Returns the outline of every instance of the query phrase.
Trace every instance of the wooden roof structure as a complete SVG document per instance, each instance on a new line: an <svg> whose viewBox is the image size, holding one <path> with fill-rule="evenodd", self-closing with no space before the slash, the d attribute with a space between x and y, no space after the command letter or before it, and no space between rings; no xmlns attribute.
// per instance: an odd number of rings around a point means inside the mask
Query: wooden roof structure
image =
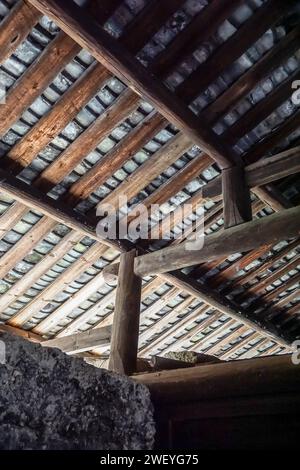
<svg viewBox="0 0 300 470"><path fill-rule="evenodd" d="M107 357L109 350L109 329L112 324L116 287L105 282L102 270L118 260L120 253L135 247L142 253L178 245L195 232L199 220L198 205L203 203L206 235L221 232L228 227L251 220L250 203L254 219L270 218L274 212L290 210L300 202L299 100L297 93L300 77L300 12L298 2L290 0L95 0L86 1L57 0L0 0L0 91L3 95L0 111L0 229L0 328L40 341L73 337L66 349L67 353ZM299 293L300 267L298 234L282 232L280 239L252 249L226 253L212 260L159 275L147 274L143 277L139 345L139 357L184 350L208 353L225 360L291 352L291 342L299 336ZM118 197L124 193L129 200L129 220L135 219L134 210L139 203L160 205L159 214L149 214L149 224L161 240L102 240L96 232L96 207L107 202L117 208ZM172 238L163 238L172 212ZM224 216L220 176L221 170L223 176ZM182 214L182 205L189 203L190 211ZM185 227L184 237L175 236ZM120 208L119 219L125 216Z"/></svg>

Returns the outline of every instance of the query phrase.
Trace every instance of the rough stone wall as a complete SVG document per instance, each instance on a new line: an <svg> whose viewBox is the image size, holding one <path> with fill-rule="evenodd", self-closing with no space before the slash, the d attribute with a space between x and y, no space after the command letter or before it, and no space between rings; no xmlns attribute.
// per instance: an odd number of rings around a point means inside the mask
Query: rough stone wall
<svg viewBox="0 0 300 470"><path fill-rule="evenodd" d="M6 344L5 363L0 365L0 449L95 449L99 450L126 449L151 449L155 433L152 407L149 393L147 388L129 379L89 365L80 359L72 358L55 349L45 348L8 334L0 334L0 340Z"/></svg>

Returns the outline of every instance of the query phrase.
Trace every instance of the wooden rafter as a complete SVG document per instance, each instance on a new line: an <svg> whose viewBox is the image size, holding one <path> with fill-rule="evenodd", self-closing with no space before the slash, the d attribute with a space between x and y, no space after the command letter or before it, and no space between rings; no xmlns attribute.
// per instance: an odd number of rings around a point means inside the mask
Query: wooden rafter
<svg viewBox="0 0 300 470"><path fill-rule="evenodd" d="M185 131L190 137L197 144L217 161L221 167L227 167L232 165L234 161L234 152L219 142L213 132L186 107L181 104L174 96L155 76L150 73L119 43L103 30L99 28L92 18L85 15L81 8L76 6L72 1L66 0L59 2L55 0L30 0L30 3L42 12L50 17L68 34L83 47L87 50L109 70L124 81L129 87L149 100L163 116L179 128Z"/></svg>
<svg viewBox="0 0 300 470"><path fill-rule="evenodd" d="M3 63L22 42L27 36L38 22L41 17L41 13L24 2L18 2L12 9L9 14L4 20L1 25L0 36L0 63Z"/></svg>

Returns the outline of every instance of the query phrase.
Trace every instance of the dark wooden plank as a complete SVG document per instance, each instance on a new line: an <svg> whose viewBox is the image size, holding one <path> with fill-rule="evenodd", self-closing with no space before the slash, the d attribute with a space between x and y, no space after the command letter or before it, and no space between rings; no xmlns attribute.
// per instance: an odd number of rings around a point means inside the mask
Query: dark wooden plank
<svg viewBox="0 0 300 470"><path fill-rule="evenodd" d="M141 294L141 288L142 280L134 274L134 261L136 254L136 250L132 250L121 255L118 282L115 305L111 342L111 346L109 364L109 368L115 372L128 375L134 373L137 367L137 358Z"/></svg>
<svg viewBox="0 0 300 470"><path fill-rule="evenodd" d="M132 53L137 53L152 37L163 25L168 19L175 12L184 4L185 0L165 0L162 2L158 0L150 0L142 10L134 18L129 25L121 40L123 45L127 47Z"/></svg>
<svg viewBox="0 0 300 470"><path fill-rule="evenodd" d="M189 249L186 243L173 247L171 246L155 252L137 257L135 261L135 270L136 274L142 276L166 272L198 264L235 253L245 252L258 248L263 245L274 244L282 240L299 236L300 232L300 206L285 210L278 213L242 224L206 237L205 236L203 249L197 250L193 250Z"/></svg>
<svg viewBox="0 0 300 470"><path fill-rule="evenodd" d="M278 212L284 209L293 207L293 205L278 189L275 185L269 184L271 185L267 185L253 188L252 191L259 199L269 206L274 210Z"/></svg>
<svg viewBox="0 0 300 470"><path fill-rule="evenodd" d="M222 115L226 114L241 98L251 92L251 90L257 86L259 82L269 75L278 67L296 52L299 48L300 33L299 28L294 28L273 47L272 49L265 53L263 57L251 67L213 102L203 113L210 123L212 123Z"/></svg>
<svg viewBox="0 0 300 470"><path fill-rule="evenodd" d="M16 49L26 38L32 29L38 22L42 15L40 12L29 5L22 0L19 0L2 22L0 28L0 63L3 63Z"/></svg>
<svg viewBox="0 0 300 470"><path fill-rule="evenodd" d="M240 298L246 298L249 294L253 293L258 294L264 292L266 287L271 286L275 281L279 279L290 271L296 268L300 263L300 256L296 255L282 266L278 268L271 272L268 272L268 275L259 280L254 286L251 285L247 292L243 294Z"/></svg>
<svg viewBox="0 0 300 470"><path fill-rule="evenodd" d="M253 163L257 161L261 158L268 152L272 150L275 146L299 128L300 111L298 110L282 123L277 129L273 129L264 139L259 141L253 146L249 150L244 157L244 161L248 164Z"/></svg>
<svg viewBox="0 0 300 470"><path fill-rule="evenodd" d="M144 68L142 64L133 57L126 48L105 31L97 26L95 22L70 0L64 0L60 2L56 0L29 0L35 7L52 18L61 28L113 73L119 77L132 88L135 92L139 93L151 102L163 116L179 128L184 130L203 150L214 158L221 167L229 167L236 156L232 151L217 140L214 132L191 111L175 98L173 93L166 88L156 77Z"/></svg>
<svg viewBox="0 0 300 470"><path fill-rule="evenodd" d="M245 167L245 172L246 182L249 187L261 186L283 178L296 173L300 172L300 146L299 146L270 157L259 160L258 162ZM216 198L222 194L222 184L221 177L217 177L202 188L202 193L204 198Z"/></svg>
<svg viewBox="0 0 300 470"><path fill-rule="evenodd" d="M123 0L89 0L88 5L88 7L90 11L93 16L101 25L105 23L113 14L123 2Z"/></svg>
<svg viewBox="0 0 300 470"><path fill-rule="evenodd" d="M233 145L251 130L257 126L287 100L291 98L292 85L294 81L300 79L300 73L297 69L292 75L277 87L263 99L254 106L240 118L226 131L225 136L226 141L229 145Z"/></svg>
<svg viewBox="0 0 300 470"><path fill-rule="evenodd" d="M222 187L224 210L223 208L224 220L224 228L226 229L249 221L252 219L252 215L250 191L246 183L245 172L243 168L237 166L222 171Z"/></svg>
<svg viewBox="0 0 300 470"><path fill-rule="evenodd" d="M156 56L150 66L151 70L156 74L162 77L170 74L183 59L185 57L193 52L198 46L212 35L218 28L230 15L237 7L241 3L241 0L211 0L204 9L200 11L196 17L188 24L184 30L179 33L163 51Z"/></svg>
<svg viewBox="0 0 300 470"><path fill-rule="evenodd" d="M257 9L253 15L241 25L237 32L226 41L202 64L181 84L176 88L176 94L186 102L189 103L204 90L229 66L236 60L274 24L280 19L288 7L288 5L280 0L269 0L264 5Z"/></svg>

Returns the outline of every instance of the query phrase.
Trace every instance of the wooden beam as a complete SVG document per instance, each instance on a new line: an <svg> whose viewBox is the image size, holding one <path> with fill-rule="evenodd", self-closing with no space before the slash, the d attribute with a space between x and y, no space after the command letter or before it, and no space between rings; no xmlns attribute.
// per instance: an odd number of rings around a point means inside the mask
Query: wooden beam
<svg viewBox="0 0 300 470"><path fill-rule="evenodd" d="M245 299L249 294L254 293L257 295L264 292L267 287L272 285L276 280L281 280L279 279L290 271L294 270L300 263L300 256L295 255L295 256L278 268L273 271L267 273L267 276L263 277L263 278L258 280L258 281L255 285L251 285L249 289L245 293L244 292L240 298Z"/></svg>
<svg viewBox="0 0 300 470"><path fill-rule="evenodd" d="M255 332L250 332L247 336L243 338L239 338L236 343L224 352L220 352L222 353L217 357L219 357L223 360L226 360L233 356L233 355L245 346L251 341L251 342L255 339L261 338L260 337L260 335L254 331Z"/></svg>
<svg viewBox="0 0 300 470"><path fill-rule="evenodd" d="M77 212L66 207L61 203L54 200L32 187L14 177L9 176L6 172L0 171L0 189L14 198L31 208L33 208L58 221L69 226L73 229L84 235L101 242L102 241L95 231L95 227L91 225L91 221L86 216L82 215ZM201 298L209 304L213 303L213 305L221 311L228 312L228 305L219 298L214 300L215 293L211 293L207 295L205 289L199 285L196 290L189 286L189 280L185 281L169 274L164 276L166 282L176 282L177 287L187 290L191 289L191 294ZM103 243L113 247L119 251L125 251L126 247L122 242L111 240L105 240ZM26 314L26 319L31 316L31 308ZM23 317L20 313L23 322ZM234 308L232 312L234 315Z"/></svg>
<svg viewBox="0 0 300 470"><path fill-rule="evenodd" d="M38 153L47 146L55 136L59 134L72 119L76 116L78 112L99 90L112 75L103 65L95 61L79 79L65 92L57 102L38 122L23 138L21 138L7 154L4 162L5 168L16 169L29 165ZM147 42L147 38L150 30L155 31L159 29L164 15L157 13L159 8L161 13L161 6L155 0L156 6L151 9L151 13L156 12L156 21L149 24L148 6L142 9L141 11L134 19L139 18L139 25L141 29L139 32L133 26L134 21L130 22L121 35L121 40L124 39L131 52L135 52L138 46L142 47ZM98 23L102 25L114 10L114 5L118 2L106 0L105 4L101 0L95 9L95 0L87 4L87 10L92 12ZM104 163L111 156L116 155L116 149L121 147L117 145L112 152L110 152L101 159L103 170L100 177L105 178ZM169 1L168 6L164 5L166 12L170 11L183 0ZM114 164L116 169L122 166L122 162L115 157ZM85 175L94 174L96 164L92 170ZM160 115L158 117L162 123L164 120ZM151 127L149 122L148 134ZM94 138L95 146L98 144ZM110 174L114 173L113 167ZM130 155L130 149L126 155ZM122 139L122 142L128 139ZM119 160L119 166L116 166ZM93 188L91 184L91 193ZM111 166L112 161L109 159Z"/></svg>
<svg viewBox="0 0 300 470"><path fill-rule="evenodd" d="M135 261L135 271L137 275L144 276L167 272L213 260L223 256L252 250L268 244L274 244L282 240L299 236L300 232L300 206L294 208L288 209L272 215L240 225L212 235L205 237L203 249L197 250L190 250L186 243L173 247L171 246L155 252L137 257Z"/></svg>
<svg viewBox="0 0 300 470"><path fill-rule="evenodd" d="M100 18L100 20L101 24L106 22L114 12L121 4L123 0L89 0L88 5L89 9L92 14L97 20L98 22Z"/></svg>
<svg viewBox="0 0 300 470"><path fill-rule="evenodd" d="M23 338L35 343L41 343L44 341L43 337L34 333L33 332L14 327L6 324L0 323L0 332L9 333Z"/></svg>
<svg viewBox="0 0 300 470"><path fill-rule="evenodd" d="M241 310L232 302L226 298L222 298L221 296L208 286L199 284L195 279L193 279L179 271L176 271L172 273L159 274L158 276L162 281L170 284L201 300L206 304L224 314L241 322L265 336L267 336L272 340L285 347L289 347L289 344L283 339L273 333L268 332L265 327L260 325L259 322L255 322L245 316ZM105 278L108 273L113 280L113 275L117 276L119 264L115 263L106 267L102 272ZM231 229L229 229L224 233L228 233ZM191 316L188 320L192 320Z"/></svg>
<svg viewBox="0 0 300 470"><path fill-rule="evenodd" d="M88 50L95 58L136 92L150 101L162 115L180 129L186 132L192 140L211 156L223 168L229 167L237 156L229 147L220 143L213 131L190 110L185 106L151 73L121 44L103 29L98 26L96 22L71 0L28 0L32 5L51 18L69 35L84 48Z"/></svg>
<svg viewBox="0 0 300 470"><path fill-rule="evenodd" d="M165 357L155 355L151 357L150 365L152 366L153 370L153 371L157 371L168 370L185 368L194 367L195 364L194 364L190 362L182 361Z"/></svg>
<svg viewBox="0 0 300 470"><path fill-rule="evenodd" d="M68 354L77 354L83 352L90 351L100 346L107 345L108 348L109 346L111 335L111 330L110 326L105 328L101 328L91 329L87 331L71 335L44 341L42 345L46 347L57 348L64 352Z"/></svg>
<svg viewBox="0 0 300 470"><path fill-rule="evenodd" d="M16 201L10 206L7 209L1 217L1 226L0 231L1 237L5 235L7 231L11 230L12 227L29 211L28 207Z"/></svg>
<svg viewBox="0 0 300 470"><path fill-rule="evenodd" d="M250 190L246 183L245 176L245 172L243 168L236 165L235 167L229 168L222 171L222 184L223 202L224 206L223 210L224 218L224 228L226 229L252 220L252 214Z"/></svg>
<svg viewBox="0 0 300 470"><path fill-rule="evenodd" d="M33 28L38 22L41 17L41 13L27 4L23 1L18 1L1 23L0 32L0 63L4 62L26 38Z"/></svg>
<svg viewBox="0 0 300 470"><path fill-rule="evenodd" d="M136 371L137 365L138 338L139 334L139 324L142 280L134 274L134 261L136 254L136 250L132 250L121 255L117 292L116 295L115 309L112 333L109 366L110 369L118 373L129 375Z"/></svg>
<svg viewBox="0 0 300 470"><path fill-rule="evenodd" d="M267 158L262 159L255 163L245 167L245 176L247 185L251 188L264 185L283 178L290 175L300 172L300 146L296 147ZM204 198L216 198L222 195L222 183L221 176L219 176L203 187L202 192Z"/></svg>
<svg viewBox="0 0 300 470"><path fill-rule="evenodd" d="M278 261L282 259L287 255L296 249L300 244L300 240L296 240L290 243L280 250L272 253L270 256L268 256L260 266L255 266L251 269L246 272L245 275L239 278L235 282L235 286L244 284L246 285L256 277L259 276L271 268ZM271 246L265 248L267 248L265 253L271 250ZM243 266L240 268L243 269Z"/></svg>
<svg viewBox="0 0 300 470"><path fill-rule="evenodd" d="M137 382L144 384L149 388L153 401L158 400L160 404L178 403L178 400L186 402L206 399L211 400L224 396L228 396L249 395L254 389L257 394L272 390L273 393L279 393L299 391L300 379L300 369L294 366L289 355L281 355L279 356L267 357L241 361L233 361L226 363L203 365L198 367L143 374L131 377Z"/></svg>

